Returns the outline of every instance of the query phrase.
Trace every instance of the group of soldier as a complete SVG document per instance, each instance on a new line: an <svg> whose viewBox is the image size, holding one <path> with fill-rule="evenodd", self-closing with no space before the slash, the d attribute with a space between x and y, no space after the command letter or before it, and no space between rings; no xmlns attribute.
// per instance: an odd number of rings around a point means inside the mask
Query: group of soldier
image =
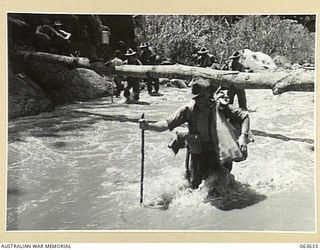
<svg viewBox="0 0 320 250"><path fill-rule="evenodd" d="M141 43L139 47L140 51L137 52L130 48L126 52L122 52L116 49L114 57L110 62L115 66L119 66L124 64L133 65L149 65L166 64L166 62L161 62L159 56L155 54L153 50L146 41L145 43ZM229 62L221 67L218 67L213 55L209 53L209 51L206 47L202 47L197 53L196 58L196 67L209 67L215 69L228 70L232 71L245 72L245 68L239 61L241 55L239 51L234 52L229 58ZM119 97L122 90L125 98L126 98L126 102L130 102L130 91L132 88L133 101L138 101L140 92L140 79L133 77L127 77L125 83L122 78L123 77L115 76L114 80L116 84L115 96ZM227 89L227 95L230 100L230 104L233 104L235 95L237 95L239 106L242 110L246 111L247 107L246 94L244 89L239 89L235 87L231 87ZM157 78L149 77L144 79L149 95L159 95L159 79Z"/></svg>
<svg viewBox="0 0 320 250"><path fill-rule="evenodd" d="M110 28L104 24L97 15L68 15L60 17L61 20L65 19L65 23L52 16L44 17L42 19L36 20L38 25L36 27L35 31L34 44L37 50L42 52L46 52L63 55L83 56L88 58L92 61L107 60L113 55L109 45L109 38L111 34Z"/></svg>
<svg viewBox="0 0 320 250"><path fill-rule="evenodd" d="M203 47L197 52L197 56L196 61L198 67L209 67L213 69L217 69L226 70L232 71L245 72L245 67L241 64L239 60L241 55L239 51L235 51L229 58L229 62L219 67L215 60L214 55L210 54L208 49L204 47ZM227 95L229 98L229 103L233 105L235 95L237 95L239 107L240 108L245 111L247 111L247 107L246 94L244 89L239 89L233 86L227 89Z"/></svg>
<svg viewBox="0 0 320 250"><path fill-rule="evenodd" d="M159 58L153 51L151 47L150 47L148 43L141 43L139 47L140 51L141 52L137 52L130 48L126 52L124 55L120 50L116 50L114 57L111 61L111 65L118 66L125 64L130 65L154 65L160 63ZM130 95L131 95L130 91L132 88L133 101L138 101L140 92L140 79L133 77L127 77L126 81L124 86L122 77L115 76L114 80L116 84L115 96L119 97L123 89L123 94L127 102L130 102ZM146 82L147 90L150 95L159 95L159 79L150 77L143 80Z"/></svg>

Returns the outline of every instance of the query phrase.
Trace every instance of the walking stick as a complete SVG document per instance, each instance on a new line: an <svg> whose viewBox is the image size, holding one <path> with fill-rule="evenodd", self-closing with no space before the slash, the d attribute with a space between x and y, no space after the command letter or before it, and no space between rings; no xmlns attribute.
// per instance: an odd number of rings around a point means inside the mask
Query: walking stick
<svg viewBox="0 0 320 250"><path fill-rule="evenodd" d="M143 189L144 173L144 132L145 132L143 128L141 131L141 172L140 189L140 204L144 203L143 202ZM144 113L142 113L141 118L142 119L144 119Z"/></svg>
<svg viewBox="0 0 320 250"><path fill-rule="evenodd" d="M191 175L189 163L190 163L190 152L188 144L186 147L186 155L185 162L186 174L186 178L189 182L190 181Z"/></svg>

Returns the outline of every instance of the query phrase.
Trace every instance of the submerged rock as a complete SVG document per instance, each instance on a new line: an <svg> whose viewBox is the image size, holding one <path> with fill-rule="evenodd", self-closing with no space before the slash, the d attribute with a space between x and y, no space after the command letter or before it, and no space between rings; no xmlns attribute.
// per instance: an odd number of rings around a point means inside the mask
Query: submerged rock
<svg viewBox="0 0 320 250"><path fill-rule="evenodd" d="M182 89L180 88L187 88L187 86L186 81L179 79L170 79L169 83L168 84L169 86L178 88Z"/></svg>
<svg viewBox="0 0 320 250"><path fill-rule="evenodd" d="M306 149L309 151L314 152L314 145L306 145Z"/></svg>
<svg viewBox="0 0 320 250"><path fill-rule="evenodd" d="M160 85L164 85L169 84L170 80L169 78L159 78L159 83Z"/></svg>

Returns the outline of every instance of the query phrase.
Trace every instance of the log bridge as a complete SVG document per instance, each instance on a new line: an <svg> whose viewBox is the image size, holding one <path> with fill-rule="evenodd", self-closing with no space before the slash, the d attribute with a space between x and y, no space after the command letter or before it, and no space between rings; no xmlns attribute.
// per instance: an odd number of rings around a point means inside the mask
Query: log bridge
<svg viewBox="0 0 320 250"><path fill-rule="evenodd" d="M271 89L275 95L290 91L301 91L314 92L315 71L308 69L302 69L286 71L280 71L260 73L247 73L243 72L219 70L208 68L204 68L177 64L173 65L123 65L114 67L103 62L95 62L91 63L87 58L58 55L42 52L17 51L16 56L25 60L33 60L63 64L71 68L77 68L81 67L91 69L100 74L113 74L115 75L142 78L154 77L155 78L186 79L190 80L197 77L208 79L211 84L228 88L232 86L237 88L252 89Z"/></svg>

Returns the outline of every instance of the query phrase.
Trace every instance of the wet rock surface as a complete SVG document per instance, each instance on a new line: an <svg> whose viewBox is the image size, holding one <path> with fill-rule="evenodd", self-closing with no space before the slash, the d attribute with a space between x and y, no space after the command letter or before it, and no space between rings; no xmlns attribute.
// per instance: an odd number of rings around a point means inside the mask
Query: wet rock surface
<svg viewBox="0 0 320 250"><path fill-rule="evenodd" d="M50 100L45 94L39 86L26 76L21 74L19 76L15 76L11 73L9 76L9 80L10 84L8 90L9 95L8 98L8 117L9 119L22 116L33 115L43 112L47 111L51 111L54 109L54 105Z"/></svg>
<svg viewBox="0 0 320 250"><path fill-rule="evenodd" d="M102 76L91 70L82 68L69 69L61 65L49 63L32 61L27 65L25 70L26 74L21 73L14 75L11 71L9 78L9 118L28 115L34 115L46 111L52 111L54 106L69 103L80 101L85 101L111 95L113 90L113 83L111 78L106 76Z"/></svg>

